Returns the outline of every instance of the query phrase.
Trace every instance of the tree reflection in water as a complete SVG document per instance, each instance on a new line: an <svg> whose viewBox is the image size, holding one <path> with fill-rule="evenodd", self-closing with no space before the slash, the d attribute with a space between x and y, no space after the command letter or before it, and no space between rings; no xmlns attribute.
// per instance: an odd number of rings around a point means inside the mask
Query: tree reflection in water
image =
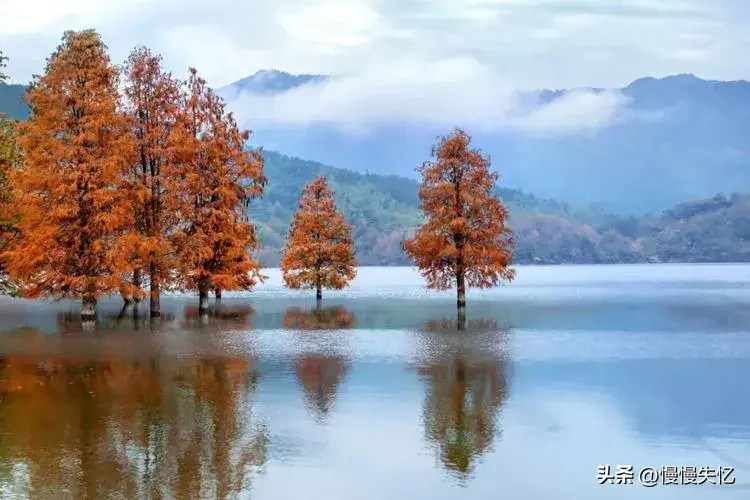
<svg viewBox="0 0 750 500"><path fill-rule="evenodd" d="M342 306L335 306L331 307L318 307L310 309L304 309L297 307L290 307L285 310L283 322L285 328L299 330L327 330L350 329L356 327L356 318L352 313Z"/></svg>
<svg viewBox="0 0 750 500"><path fill-rule="evenodd" d="M207 314L200 314L198 306L193 304L184 305L184 322L186 327L204 327L209 326L217 330L224 331L231 329L248 329L252 328L252 318L255 314L255 310L247 304L222 304L218 300L214 306L209 307Z"/></svg>
<svg viewBox="0 0 750 500"><path fill-rule="evenodd" d="M294 368L297 379L303 391L306 406L316 421L322 423L326 421L335 402L339 387L345 379L350 369L350 361L340 353L342 340L339 338L327 345L318 345L319 338L305 338L315 346L315 351L305 350L294 360ZM283 322L286 328L300 331L331 330L342 330L355 327L357 318L345 307L318 307L307 310L296 307L286 309ZM332 331L331 336L342 332Z"/></svg>
<svg viewBox="0 0 750 500"><path fill-rule="evenodd" d="M114 494L124 498L225 498L249 489L251 478L265 463L268 437L265 425L256 425L251 418L251 396L259 380L251 359L240 357L167 358L152 354L127 359L102 356L91 358L62 353L57 355L8 355L0 359L0 495L60 498L104 498Z"/></svg>
<svg viewBox="0 0 750 500"><path fill-rule="evenodd" d="M421 359L417 371L424 383L426 391L423 406L423 426L427 443L433 448L443 467L463 481L471 476L475 466L482 456L492 449L494 441L501 431L498 422L498 415L508 395L507 331L492 321L470 321L464 325L465 330L458 330L451 320L429 321L421 337Z"/></svg>
<svg viewBox="0 0 750 500"><path fill-rule="evenodd" d="M100 313L96 320L82 320L79 312L58 312L56 319L57 333L66 335L75 334L86 334L90 332L110 332L116 334L128 333L141 331L148 332L159 331L172 324L175 319L174 314L166 313L156 318L151 318L148 313L144 314L133 305L124 306L117 314Z"/></svg>
<svg viewBox="0 0 750 500"><path fill-rule="evenodd" d="M295 363L295 371L298 381L304 392L305 404L311 411L315 419L320 422L325 422L336 400L338 389L348 373L350 366L349 362L341 356L325 354L312 354L308 353L298 357Z"/></svg>

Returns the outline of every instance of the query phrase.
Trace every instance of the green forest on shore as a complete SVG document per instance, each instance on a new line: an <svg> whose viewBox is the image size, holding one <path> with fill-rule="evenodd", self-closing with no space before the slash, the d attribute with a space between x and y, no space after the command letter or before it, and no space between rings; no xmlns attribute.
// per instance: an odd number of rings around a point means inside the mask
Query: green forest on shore
<svg viewBox="0 0 750 500"><path fill-rule="evenodd" d="M734 194L686 202L659 213L638 216L613 214L593 206L576 206L537 197L521 191L499 187L496 192L510 211L510 224L514 231L515 245L514 262L521 264L676 262L741 262L750 260L750 249L746 242L750 237L750 196ZM259 225L262 261L267 266L277 266L290 219L303 186L318 174L326 175L335 193L337 203L352 224L358 259L362 265L409 265L399 245L420 221L417 181L403 177L366 174L291 157L272 151L264 151L265 171L269 181L262 199L254 200L250 208L251 219Z"/></svg>

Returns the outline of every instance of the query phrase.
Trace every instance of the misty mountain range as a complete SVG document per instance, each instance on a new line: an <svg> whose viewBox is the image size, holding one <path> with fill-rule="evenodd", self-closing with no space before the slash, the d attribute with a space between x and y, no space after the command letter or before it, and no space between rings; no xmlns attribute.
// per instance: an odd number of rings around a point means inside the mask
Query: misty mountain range
<svg viewBox="0 0 750 500"><path fill-rule="evenodd" d="M577 92L586 91L594 94L610 92L623 102L614 119L596 129L569 133L545 134L512 129L489 131L467 129L477 145L490 154L503 186L574 204L594 204L615 212L637 214L662 210L680 202L709 197L719 193L743 192L750 183L750 83L745 81L725 82L704 80L692 75L677 75L664 78L642 78L621 89L579 89L520 93L519 99L524 106L550 106ZM257 144L295 156L355 170L414 177L414 168L428 158L436 135L449 132L440 128L410 124L384 123L361 133L351 133L325 122L267 125L252 121L252 109L235 109L240 119L249 116L246 125L254 130ZM240 95L278 95L331 82L333 78L321 75L293 75L278 71L262 71L217 91L235 108Z"/></svg>
<svg viewBox="0 0 750 500"><path fill-rule="evenodd" d="M260 94L271 94L284 92L303 85L312 84L323 83L329 80L330 76L305 74L299 75L294 75L276 70L261 70L252 75L242 79L227 86L217 89L217 93L228 102L235 100L241 94L246 92Z"/></svg>

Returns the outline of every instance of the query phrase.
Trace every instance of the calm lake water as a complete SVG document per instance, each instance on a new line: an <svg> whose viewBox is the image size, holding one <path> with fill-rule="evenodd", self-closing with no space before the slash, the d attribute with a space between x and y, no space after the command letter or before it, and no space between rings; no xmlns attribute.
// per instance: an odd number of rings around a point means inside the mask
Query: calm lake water
<svg viewBox="0 0 750 500"><path fill-rule="evenodd" d="M677 499L750 498L750 265L652 265L521 267L514 285L468 294L468 331L454 331L455 295L426 291L417 272L406 268L363 268L350 290L324 294L324 310L315 311L314 295L283 290L278 271L269 269L270 280L250 295L225 294L221 307L206 320L196 317L197 297L173 295L162 300L165 317L155 322L122 307L118 299L101 301L96 326L81 325L74 303L31 302L0 297L0 498L110 498L401 499ZM649 488L637 484L639 469L665 466L734 467L734 485L662 485ZM597 467L633 465L636 484L598 484Z"/></svg>

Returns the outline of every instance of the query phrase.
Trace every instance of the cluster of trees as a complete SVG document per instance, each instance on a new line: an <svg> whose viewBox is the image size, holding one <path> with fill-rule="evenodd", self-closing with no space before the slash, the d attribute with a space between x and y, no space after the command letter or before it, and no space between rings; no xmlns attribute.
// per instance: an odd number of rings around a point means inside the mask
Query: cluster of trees
<svg viewBox="0 0 750 500"><path fill-rule="evenodd" d="M498 174L491 171L489 158L470 146L470 138L463 130L458 129L441 138L434 148L432 158L417 169L422 178L418 194L424 221L402 245L404 252L420 270L429 288L444 290L457 286L457 328L462 331L466 325L466 287L486 288L514 280L515 272L511 267L513 239L507 223L508 211L494 192ZM319 176L305 187L297 211L293 216L286 244L282 251L281 270L286 285L291 288L314 288L319 305L323 288L343 289L356 275L356 260L350 228L339 211L324 177Z"/></svg>
<svg viewBox="0 0 750 500"><path fill-rule="evenodd" d="M259 248L256 228L247 215L251 200L261 197L267 183L261 150L246 150L249 131L241 130L220 99L192 67L183 81L162 70L161 57L139 46L120 68L111 63L105 45L95 31L66 32L59 47L48 60L44 74L34 78L25 96L30 108L29 119L21 123L3 122L0 146L0 252L3 274L20 295L27 297L82 298L82 317L95 317L97 297L119 293L126 302L142 300L148 287L151 316L159 316L161 290L198 290L200 312L208 312L208 292L251 288L265 279L257 255ZM514 278L508 212L494 192L498 174L491 172L488 158L470 147L470 137L458 128L435 145L432 159L417 169L423 178L418 194L424 223L403 245L404 253L418 265L430 288L447 289L457 285L459 319L464 315L466 286L489 287ZM310 288L320 302L323 288L342 289L356 276L356 259L351 229L340 212L324 176L316 177L304 188L282 252L281 267L284 283L292 289Z"/></svg>
<svg viewBox="0 0 750 500"><path fill-rule="evenodd" d="M417 169L422 178L418 194L424 221L402 245L403 251L420 270L429 288L444 290L457 286L457 329L466 329L466 287L488 288L514 279L516 273L511 267L513 240L508 224L508 211L494 192L498 174L491 171L489 158L470 146L470 138L463 130L458 129L441 138L433 149L432 158ZM323 288L343 289L356 275L356 261L350 227L336 207L332 192L328 187L324 176L319 176L305 187L297 211L293 216L286 244L282 251L281 270L286 285L291 288L314 288L319 305Z"/></svg>
<svg viewBox="0 0 750 500"><path fill-rule="evenodd" d="M249 288L262 279L258 262L252 256L258 245L254 227L245 214L249 200L261 195L265 181L260 151L244 151L249 132L240 130L230 112L193 68L182 82L162 69L160 57L139 46L120 69L111 63L105 45L95 31L66 32L58 49L49 57L44 74L35 77L25 96L31 111L29 119L12 127L11 155L3 154L3 222L3 267L19 294L28 297L83 298L82 316L94 317L97 298L119 292L125 300L141 300L148 285L151 315L159 316L162 289L198 290L204 309L210 290Z"/></svg>

